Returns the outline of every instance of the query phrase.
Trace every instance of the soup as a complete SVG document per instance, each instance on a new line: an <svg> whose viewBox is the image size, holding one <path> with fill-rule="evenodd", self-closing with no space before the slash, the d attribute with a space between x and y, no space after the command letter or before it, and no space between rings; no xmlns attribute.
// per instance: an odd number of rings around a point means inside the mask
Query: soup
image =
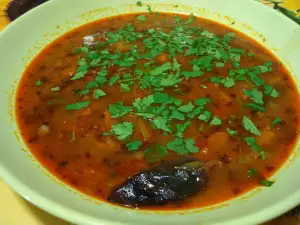
<svg viewBox="0 0 300 225"><path fill-rule="evenodd" d="M120 15L90 23L69 32L46 47L30 64L23 75L19 85L16 100L16 113L21 134L30 150L41 164L62 181L80 191L101 200L130 207L156 210L197 208L222 202L242 194L260 185L268 187L276 185L276 181L268 179L288 158L297 139L299 123L299 96L294 83L284 66L267 50L250 38L219 24L193 16L152 12L149 6L149 13Z"/></svg>

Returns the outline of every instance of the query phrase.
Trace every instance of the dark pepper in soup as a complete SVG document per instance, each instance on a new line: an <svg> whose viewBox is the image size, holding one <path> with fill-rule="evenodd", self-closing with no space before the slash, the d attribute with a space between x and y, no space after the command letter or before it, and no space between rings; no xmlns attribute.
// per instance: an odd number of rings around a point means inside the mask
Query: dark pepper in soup
<svg viewBox="0 0 300 225"><path fill-rule="evenodd" d="M267 186L276 185L276 181L268 179L288 158L297 139L299 128L299 96L294 83L286 69L270 52L250 38L219 24L193 16L163 13L151 13L122 15L97 21L83 26L69 32L53 42L42 51L27 68L19 84L16 102L16 113L21 133L29 148L42 165L62 181L84 193L99 199L133 207L156 209L182 209L202 207L228 200L260 185ZM175 164L179 159L188 163ZM128 196L128 190L132 191L132 195ZM186 157L193 157L186 161Z"/></svg>

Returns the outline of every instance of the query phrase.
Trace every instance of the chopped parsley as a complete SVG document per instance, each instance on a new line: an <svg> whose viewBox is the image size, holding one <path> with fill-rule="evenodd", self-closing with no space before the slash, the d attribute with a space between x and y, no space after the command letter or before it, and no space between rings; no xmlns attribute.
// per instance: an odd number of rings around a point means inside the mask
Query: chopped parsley
<svg viewBox="0 0 300 225"><path fill-rule="evenodd" d="M173 141L172 141L167 144L167 148L171 150L172 151L176 152L177 154L182 155L193 153L197 153L199 150L195 143L193 139L177 139Z"/></svg>
<svg viewBox="0 0 300 225"><path fill-rule="evenodd" d="M179 138L183 138L183 135L186 129L188 128L191 123L191 121L187 120L189 121L184 122L186 123L181 124L177 124L176 126L176 130L177 130L175 135Z"/></svg>
<svg viewBox="0 0 300 225"><path fill-rule="evenodd" d="M205 111L201 113L198 117L198 119L202 121L207 122L209 121L212 115L211 112L207 111Z"/></svg>
<svg viewBox="0 0 300 225"><path fill-rule="evenodd" d="M246 106L248 108L255 111L265 112L266 110L264 107L258 104L254 103L247 103Z"/></svg>
<svg viewBox="0 0 300 225"><path fill-rule="evenodd" d="M253 89L249 91L250 90L245 89L243 90L245 95L246 95L256 103L262 105L264 104L263 97L263 93L257 89L255 88L253 88Z"/></svg>
<svg viewBox="0 0 300 225"><path fill-rule="evenodd" d="M90 105L91 101L87 101L85 102L79 102L72 104L66 105L66 110L78 110L86 108Z"/></svg>
<svg viewBox="0 0 300 225"><path fill-rule="evenodd" d="M153 103L154 103L155 100L153 95L150 95L142 99L138 98L133 102L133 105L137 111L138 112L145 112L149 106Z"/></svg>
<svg viewBox="0 0 300 225"><path fill-rule="evenodd" d="M95 89L93 93L93 98L95 99L99 99L99 98L104 96L107 94L100 89Z"/></svg>
<svg viewBox="0 0 300 225"><path fill-rule="evenodd" d="M129 122L123 122L118 124L112 125L112 134L114 134L118 140L124 140L130 136L132 135L134 127L133 123Z"/></svg>
<svg viewBox="0 0 300 225"><path fill-rule="evenodd" d="M156 128L159 129L160 129L167 132L172 133L172 131L171 127L167 118L162 117L158 117L153 120L152 121Z"/></svg>
<svg viewBox="0 0 300 225"><path fill-rule="evenodd" d="M269 85L265 85L264 89L265 87L265 89L264 93L268 96L270 96L274 98L278 98L280 95L280 93L273 88L273 87Z"/></svg>
<svg viewBox="0 0 300 225"><path fill-rule="evenodd" d="M261 159L265 160L266 158L265 153L262 148L258 145L255 138L253 137L245 137L244 140L247 144L249 146L250 146L253 151L256 151L260 153Z"/></svg>
<svg viewBox="0 0 300 225"><path fill-rule="evenodd" d="M183 113L186 113L191 112L194 108L195 107L192 102L190 102L186 105L183 105L178 108L178 112L179 111Z"/></svg>
<svg viewBox="0 0 300 225"><path fill-rule="evenodd" d="M148 5L147 4L147 9L150 14L153 14L153 12L150 6Z"/></svg>
<svg viewBox="0 0 300 225"><path fill-rule="evenodd" d="M222 125L222 121L219 117L215 116L214 116L211 121L210 124L210 125L214 126L218 126Z"/></svg>
<svg viewBox="0 0 300 225"><path fill-rule="evenodd" d="M129 151L133 151L134 152L138 150L142 144L142 142L140 141L132 141L134 142L130 142L126 144L127 147Z"/></svg>
<svg viewBox="0 0 300 225"><path fill-rule="evenodd" d="M228 128L226 129L230 136L233 136L238 135L238 132L235 130Z"/></svg>
<svg viewBox="0 0 300 225"><path fill-rule="evenodd" d="M275 125L281 123L281 119L278 117L277 117L273 120L272 125Z"/></svg>
<svg viewBox="0 0 300 225"><path fill-rule="evenodd" d="M123 102L118 102L115 104L111 104L108 109L109 113L110 113L112 118L116 118L121 117L127 114L133 110L132 107L126 106L123 105Z"/></svg>
<svg viewBox="0 0 300 225"><path fill-rule="evenodd" d="M206 104L211 102L211 99L209 98L199 98L195 100L195 104L198 106L202 106L206 105Z"/></svg>
<svg viewBox="0 0 300 225"><path fill-rule="evenodd" d="M271 186L276 182L267 180L263 179L265 180L261 180L260 183L261 184L264 186L269 187Z"/></svg>
<svg viewBox="0 0 300 225"><path fill-rule="evenodd" d="M41 80L37 80L35 84L37 86L38 86L42 85L42 81Z"/></svg>
<svg viewBox="0 0 300 225"><path fill-rule="evenodd" d="M56 92L60 91L60 87L55 87L51 88L51 91Z"/></svg>
<svg viewBox="0 0 300 225"><path fill-rule="evenodd" d="M139 15L138 17L137 15L137 20L141 21L139 22L143 22L147 21L147 17L144 15Z"/></svg>
<svg viewBox="0 0 300 225"><path fill-rule="evenodd" d="M257 178L259 179L259 183L264 186L269 187L271 186L276 182L268 180L263 177L256 169L252 168L251 167L248 171L248 176L253 178Z"/></svg>
<svg viewBox="0 0 300 225"><path fill-rule="evenodd" d="M118 75L114 75L116 76L112 76L109 81L109 83L108 81L109 86L113 86L119 79L120 81L120 76Z"/></svg>
<svg viewBox="0 0 300 225"><path fill-rule="evenodd" d="M168 153L168 152L166 147L158 144L153 144L144 152L144 156L149 163L152 163L157 162L164 158Z"/></svg>
<svg viewBox="0 0 300 225"><path fill-rule="evenodd" d="M252 121L251 121L249 117L245 116L243 118L243 126L246 131L248 131L253 134L260 136L261 134L261 133Z"/></svg>
<svg viewBox="0 0 300 225"><path fill-rule="evenodd" d="M193 22L195 19L195 17L192 12L189 16L188 20L184 23L187 24L189 24Z"/></svg>

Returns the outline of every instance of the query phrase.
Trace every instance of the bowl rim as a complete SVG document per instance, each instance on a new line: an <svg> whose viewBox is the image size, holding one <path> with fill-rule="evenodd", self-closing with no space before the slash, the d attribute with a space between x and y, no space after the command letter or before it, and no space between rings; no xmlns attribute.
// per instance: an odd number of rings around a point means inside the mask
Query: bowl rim
<svg viewBox="0 0 300 225"><path fill-rule="evenodd" d="M130 223L119 221L113 221L102 218L96 218L92 216L89 216L79 211L64 206L51 199L44 196L39 192L37 192L22 182L16 177L5 167L0 162L1 179L13 189L17 193L26 200L41 209L49 213L66 221L69 221L76 224L93 225L97 224L101 221L104 225L116 225L121 223L125 225ZM300 189L298 191L287 197L280 200L275 204L269 207L264 208L260 211L249 214L245 216L239 217L218 223L217 224L227 225L256 224L268 221L280 215L297 206L300 202ZM0 38L10 32L11 29L21 21L29 17L38 11L49 7L53 4L63 0L53 0L44 3L31 10L12 22L0 32ZM265 7L265 11L273 14L282 19L289 20L291 24L297 24L285 16L275 10L268 7L257 1L249 0L243 0L249 2L249 4L256 4L261 5L258 7Z"/></svg>

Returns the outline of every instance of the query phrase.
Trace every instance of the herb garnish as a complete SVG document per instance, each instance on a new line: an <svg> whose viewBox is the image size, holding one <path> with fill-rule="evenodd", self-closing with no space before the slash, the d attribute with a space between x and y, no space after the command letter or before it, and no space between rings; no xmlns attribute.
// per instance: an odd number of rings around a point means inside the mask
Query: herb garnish
<svg viewBox="0 0 300 225"><path fill-rule="evenodd" d="M132 135L134 127L133 123L129 122L123 122L118 124L112 125L112 129L111 132L105 133L103 134L106 135L111 135L111 134L115 135L118 140L124 140L130 136L131 135Z"/></svg>
<svg viewBox="0 0 300 225"><path fill-rule="evenodd" d="M248 171L248 176L253 178L257 178L259 179L259 183L264 186L269 187L271 186L276 182L268 180L263 177L256 169L252 168L251 167Z"/></svg>
<svg viewBox="0 0 300 225"><path fill-rule="evenodd" d="M78 110L86 108L90 105L91 101L86 101L88 102L79 102L72 104L66 105L66 110Z"/></svg>
<svg viewBox="0 0 300 225"><path fill-rule="evenodd" d="M243 119L243 123L244 129L248 131L253 134L260 136L261 134L261 133L257 128L253 122L246 116L244 116Z"/></svg>
<svg viewBox="0 0 300 225"><path fill-rule="evenodd" d="M142 142L140 141L132 141L134 142L130 142L126 144L127 147L129 151L137 151L142 144Z"/></svg>
<svg viewBox="0 0 300 225"><path fill-rule="evenodd" d="M253 54L242 48L233 47L229 44L236 38L236 34L231 32L223 36L219 36L200 27L193 26L196 17L191 13L188 19L182 19L179 15L174 18L175 25L169 32L159 28L151 28L144 32L140 32L130 23L120 29L113 30L106 33L106 40L101 42L96 48L85 46L77 48L72 52L79 57L77 69L70 78L71 82L83 82L82 89L75 90L74 94L80 99L77 103L66 105L66 110L78 110L86 108L94 101L101 101L107 98L110 92L105 93L106 87L113 87L123 95L132 95L132 102L128 102L128 99L110 104L107 108L111 118L117 118L120 122L113 125L102 135L112 135L118 140L126 144L128 151L138 151L144 143L131 137L135 126L132 122L123 122L132 118L137 118L162 134L172 138L165 146L153 144L144 151L145 158L150 162L156 162L166 156L169 150L181 155L196 153L198 149L193 139L187 137L187 130L192 126L193 120L201 125L198 129L201 134L205 128L213 127L223 129L231 136L238 136L238 131L234 129L230 119L215 115L213 98L207 97L196 97L187 101L183 101L180 96L185 94L185 90L181 87L184 82L191 82L195 79L202 79L204 83L198 88L207 89L206 83L210 82L221 88L233 88L240 82L250 82L249 88L243 90L249 101L243 102L239 97L237 100L241 106L254 111L265 112L266 108L264 102L270 98L277 98L281 95L275 88L265 82L263 74L272 72L272 63L268 62L251 67L244 67L240 60L244 57L253 57ZM261 133L250 118L242 115L239 119L245 130L260 137ZM255 137L244 137L244 141L252 150L260 153L261 159L265 159L265 153L257 143ZM137 14L135 23L145 23L155 14L149 5L146 6L150 14ZM222 70L222 68L230 68L226 77L217 74L206 76L216 70ZM189 63L187 67L181 64L180 57L186 57ZM113 46L121 44L125 46L126 50L115 50ZM281 119L277 118L271 124L275 125L280 123ZM140 131L146 140L150 134ZM60 91L59 86L50 89L54 91ZM136 5L141 8L142 3L138 1ZM37 86L41 85L42 81L36 81ZM208 128L205 131L210 132Z"/></svg>
<svg viewBox="0 0 300 225"><path fill-rule="evenodd" d="M43 85L42 84L41 80L37 80L35 84L37 86Z"/></svg>
<svg viewBox="0 0 300 225"><path fill-rule="evenodd" d="M272 125L275 125L281 123L281 119L278 117L277 117L273 120Z"/></svg>

